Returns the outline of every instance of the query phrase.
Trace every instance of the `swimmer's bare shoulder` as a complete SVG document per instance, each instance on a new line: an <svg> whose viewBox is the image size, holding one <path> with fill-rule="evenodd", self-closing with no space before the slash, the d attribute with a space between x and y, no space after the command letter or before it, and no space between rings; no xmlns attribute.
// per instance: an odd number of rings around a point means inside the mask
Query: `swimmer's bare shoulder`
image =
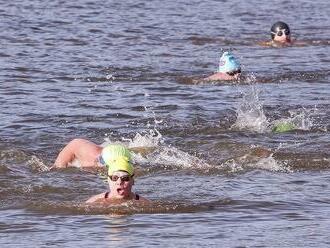
<svg viewBox="0 0 330 248"><path fill-rule="evenodd" d="M91 197L85 202L88 203L96 203L101 201L105 199L105 196L106 192L102 193L101 193L97 195Z"/></svg>
<svg viewBox="0 0 330 248"><path fill-rule="evenodd" d="M256 43L259 45L265 47L272 47L279 48L288 47L292 46L301 47L309 45L307 41L302 41L298 40L298 42L296 39L292 39L291 42L287 43L283 43L283 44L278 42L270 41L263 41Z"/></svg>
<svg viewBox="0 0 330 248"><path fill-rule="evenodd" d="M258 42L257 44L264 47L271 47L272 46L272 42L270 41L260 41L262 42Z"/></svg>
<svg viewBox="0 0 330 248"><path fill-rule="evenodd" d="M263 47L271 47L278 48L292 46L293 42L287 43L281 43L273 41L261 41L263 42L258 42L257 44Z"/></svg>
<svg viewBox="0 0 330 248"><path fill-rule="evenodd" d="M93 196L86 201L85 203L88 204L100 203L105 204L111 204L122 203L122 200L110 199L105 198L106 194L106 192ZM139 199L137 200L133 199L128 201L133 201L139 203L150 203L152 202L148 199L139 195ZM126 199L125 201L127 201Z"/></svg>

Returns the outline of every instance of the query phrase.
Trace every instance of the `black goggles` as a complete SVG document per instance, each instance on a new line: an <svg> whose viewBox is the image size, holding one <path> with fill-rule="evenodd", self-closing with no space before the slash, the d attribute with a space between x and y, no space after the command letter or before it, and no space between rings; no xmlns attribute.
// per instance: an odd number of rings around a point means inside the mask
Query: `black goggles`
<svg viewBox="0 0 330 248"><path fill-rule="evenodd" d="M109 177L111 181L116 182L120 177L121 181L126 182L130 181L131 177L132 176L127 175L121 176L113 175L109 176L111 175L107 176Z"/></svg>
<svg viewBox="0 0 330 248"><path fill-rule="evenodd" d="M242 72L241 71L240 69L238 70L230 72L227 72L228 75L233 76Z"/></svg>
<svg viewBox="0 0 330 248"><path fill-rule="evenodd" d="M274 34L278 36L282 36L284 33L286 36L290 35L290 31L286 29L282 29L284 30L280 30L275 33L276 32L271 32Z"/></svg>

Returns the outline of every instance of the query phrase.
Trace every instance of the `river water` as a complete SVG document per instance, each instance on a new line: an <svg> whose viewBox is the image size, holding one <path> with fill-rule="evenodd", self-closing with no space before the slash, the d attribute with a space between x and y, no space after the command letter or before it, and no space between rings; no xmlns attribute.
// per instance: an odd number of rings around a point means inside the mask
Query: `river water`
<svg viewBox="0 0 330 248"><path fill-rule="evenodd" d="M0 72L0 247L107 247L115 245L126 247L329 247L330 207L330 164L329 160L330 80L330 6L327 0L276 1L194 1L157 1L90 1L86 0L68 1L21 0L17 1L1 1ZM72 139L78 137L91 140L96 143L121 142L137 151L134 155L137 173L134 190L154 203L150 206L140 207L130 203L112 207L86 206L83 202L91 196L108 190L101 173L73 168L54 171L49 169L61 148ZM241 60L244 77L236 83L206 83L199 79L216 72L219 56L225 50L231 50ZM305 42L304 46L277 48L259 46L257 42L270 40L269 27L277 20L283 20L290 25L293 37ZM273 133L272 128L278 121L290 121L296 125L296 130L284 133Z"/></svg>

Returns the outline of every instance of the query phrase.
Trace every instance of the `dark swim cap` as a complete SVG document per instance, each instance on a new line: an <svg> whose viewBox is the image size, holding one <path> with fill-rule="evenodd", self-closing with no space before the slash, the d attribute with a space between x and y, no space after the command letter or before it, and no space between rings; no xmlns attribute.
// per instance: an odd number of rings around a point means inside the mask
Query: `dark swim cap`
<svg viewBox="0 0 330 248"><path fill-rule="evenodd" d="M289 26L285 23L281 21L277 21L279 22L274 23L271 28L271 37L273 41L274 38L276 33L280 30L286 29L286 30L290 31L290 30Z"/></svg>

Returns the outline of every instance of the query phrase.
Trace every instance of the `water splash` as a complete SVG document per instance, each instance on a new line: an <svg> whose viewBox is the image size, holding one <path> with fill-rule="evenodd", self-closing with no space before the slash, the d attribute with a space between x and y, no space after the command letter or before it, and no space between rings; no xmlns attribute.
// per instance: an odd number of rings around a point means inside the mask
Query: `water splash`
<svg viewBox="0 0 330 248"><path fill-rule="evenodd" d="M298 129L305 130L310 130L313 126L313 122L311 118L311 114L312 115L314 111L312 110L308 110L304 108L301 109L297 111L295 110L289 110L291 121Z"/></svg>
<svg viewBox="0 0 330 248"><path fill-rule="evenodd" d="M124 142L112 141L108 135L105 139L104 137L104 142L100 146L104 147L109 144L118 143L123 143L130 148L145 147L156 147L160 144L163 143L163 137L159 131L155 129L151 129L153 130L148 130L144 132L140 133L136 133L136 134L132 139L123 137L120 139Z"/></svg>
<svg viewBox="0 0 330 248"><path fill-rule="evenodd" d="M248 169L258 169L270 171L275 172L292 172L291 168L287 164L278 161L273 157L274 153L270 151L260 148L252 148L250 152L242 156L230 159L224 162L222 166L228 169L230 173L236 173L244 171Z"/></svg>
<svg viewBox="0 0 330 248"><path fill-rule="evenodd" d="M186 152L180 150L174 147L168 146L170 147L162 147L156 151L148 155L147 157L149 161L153 161L151 162L156 165L160 165L166 169L166 168L173 167L185 169L209 169L214 167L205 161Z"/></svg>
<svg viewBox="0 0 330 248"><path fill-rule="evenodd" d="M32 155L30 159L27 162L28 166L32 168L34 170L40 172L45 172L50 170L50 168L44 164L42 160L36 156L34 155Z"/></svg>
<svg viewBox="0 0 330 248"><path fill-rule="evenodd" d="M41 172L49 171L50 170L48 166L39 158L35 155L31 155L23 151L16 149L9 149L5 150L1 150L0 153L0 164L3 164L4 166L3 170L12 170L25 174L25 173L27 169L31 169L32 171Z"/></svg>
<svg viewBox="0 0 330 248"><path fill-rule="evenodd" d="M236 121L231 128L241 130L247 130L256 132L261 133L266 131L269 125L268 121L264 113L262 103L259 99L259 89L252 85L249 91L242 92L243 98L237 110L237 117Z"/></svg>
<svg viewBox="0 0 330 248"><path fill-rule="evenodd" d="M317 125L313 123L312 117L317 111L317 109L310 109L310 110L303 108L295 110L289 110L289 117L283 118L278 119L270 123L270 128L282 123L287 123L291 124L294 128L296 130L311 130L314 126L318 126Z"/></svg>
<svg viewBox="0 0 330 248"><path fill-rule="evenodd" d="M278 119L273 121L269 121L266 116L263 109L263 103L259 100L260 90L253 85L250 86L248 91L242 92L243 95L242 100L237 109L237 117L236 122L232 125L231 129L246 130L261 133L267 132L271 132L274 126L278 125L282 123L288 123L293 125L295 130L311 130L312 128L317 126L317 124L313 122L313 116L319 114L317 108L311 109L302 108L288 111L290 116L288 117ZM320 127L318 128L323 130L327 128Z"/></svg>
<svg viewBox="0 0 330 248"><path fill-rule="evenodd" d="M159 131L155 129L151 129L153 130L150 130L146 133L143 134L137 133L133 139L129 140L129 145L130 149L132 147L156 147L160 144L164 142L163 139L163 137Z"/></svg>
<svg viewBox="0 0 330 248"><path fill-rule="evenodd" d="M251 72L253 73L249 73L244 76L245 77L240 78L239 82L240 82L251 85L256 83L257 82L257 78L255 74L256 73Z"/></svg>

